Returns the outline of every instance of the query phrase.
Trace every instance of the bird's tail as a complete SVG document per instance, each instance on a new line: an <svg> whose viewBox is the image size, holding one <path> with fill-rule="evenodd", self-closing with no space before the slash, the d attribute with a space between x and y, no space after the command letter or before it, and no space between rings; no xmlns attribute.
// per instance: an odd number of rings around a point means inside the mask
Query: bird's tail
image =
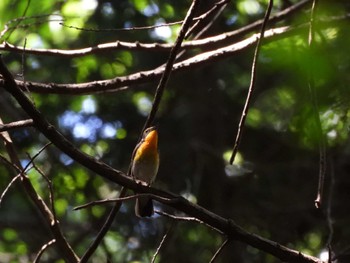
<svg viewBox="0 0 350 263"><path fill-rule="evenodd" d="M138 197L136 200L135 208L135 212L136 216L141 217L150 217L152 216L154 212L152 199L146 196L147 197Z"/></svg>

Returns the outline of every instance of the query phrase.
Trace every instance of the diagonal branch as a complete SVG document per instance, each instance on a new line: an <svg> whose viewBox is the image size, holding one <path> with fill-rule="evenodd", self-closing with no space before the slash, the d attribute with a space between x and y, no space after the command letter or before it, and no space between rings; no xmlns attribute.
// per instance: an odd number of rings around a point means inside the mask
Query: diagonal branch
<svg viewBox="0 0 350 263"><path fill-rule="evenodd" d="M31 182L25 174L25 170L29 167L27 166L23 168L20 161L12 142L11 138L7 132L3 132L2 136L4 139L4 143L7 151L12 163L19 175L14 178L20 178L23 187L30 200L34 203L36 207L43 217L50 229L52 234L55 238L58 246L61 252L64 259L68 262L78 262L78 258L66 240L61 230L60 224L56 219L54 215L46 204L43 200L37 193ZM2 121L0 118L0 124ZM30 163L34 160L32 159Z"/></svg>
<svg viewBox="0 0 350 263"><path fill-rule="evenodd" d="M156 91L152 105L152 108L144 125L141 135L145 129L150 126L154 119L157 111L164 91L171 74L176 57L179 50L187 32L189 28L195 13L195 11L201 0L193 0L191 5L187 13L173 48L171 50L165 67L159 83L157 87Z"/></svg>
<svg viewBox="0 0 350 263"><path fill-rule="evenodd" d="M261 28L260 34L255 50L252 64L251 75L250 85L241 117L238 127L237 133L229 163L232 164L238 151L238 149L241 139L246 118L250 105L252 96L255 89L256 72L257 62L257 61L260 51L261 44L265 34L265 30L273 5L273 0L270 0L265 14L264 21Z"/></svg>
<svg viewBox="0 0 350 263"><path fill-rule="evenodd" d="M116 201L108 216L106 220L95 239L93 242L85 252L84 254L81 258L80 263L87 263L90 258L96 250L113 223L114 219L120 208L122 204L122 201L118 200L119 201ZM127 188L123 187L120 192L119 197L119 198L123 198L127 193Z"/></svg>
<svg viewBox="0 0 350 263"><path fill-rule="evenodd" d="M225 246L229 243L229 239L226 239L221 245L213 256L209 263L214 263L215 261L223 250Z"/></svg>

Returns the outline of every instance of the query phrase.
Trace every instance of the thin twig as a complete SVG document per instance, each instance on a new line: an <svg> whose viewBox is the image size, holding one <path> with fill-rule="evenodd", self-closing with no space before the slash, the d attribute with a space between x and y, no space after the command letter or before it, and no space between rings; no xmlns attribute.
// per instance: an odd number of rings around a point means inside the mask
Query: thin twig
<svg viewBox="0 0 350 263"><path fill-rule="evenodd" d="M314 118L315 119L317 132L316 133L319 145L319 176L318 181L317 194L316 198L314 202L316 208L320 208L322 204L323 191L324 187L324 183L327 165L326 162L326 139L324 135L320 118L319 111L317 96L315 88L315 84L313 70L314 72L313 59L312 57L314 49L314 39L315 31L314 26L316 9L318 0L313 0L310 17L309 28L309 33L308 42L310 54L309 59L308 82L309 90L312 104L313 108Z"/></svg>
<svg viewBox="0 0 350 263"><path fill-rule="evenodd" d="M192 222L202 224L206 226L216 232L223 234L223 231L219 230L219 229L212 226L203 221L200 220L194 217L178 216L173 215L165 212L163 211L156 210L155 212L160 215L164 216L177 221Z"/></svg>
<svg viewBox="0 0 350 263"><path fill-rule="evenodd" d="M332 261L332 244L334 232L333 222L332 215L332 210L333 196L335 184L335 172L334 163L333 159L330 159L330 180L328 198L326 213L326 217L328 229L329 232L327 240L328 253L328 257L329 263L333 262Z"/></svg>
<svg viewBox="0 0 350 263"><path fill-rule="evenodd" d="M17 179L21 177L21 174L19 174L15 176L10 182L4 190L0 197L0 208L4 197L10 188L14 183Z"/></svg>
<svg viewBox="0 0 350 263"><path fill-rule="evenodd" d="M155 213L156 213L163 216L176 220L181 221L192 222L201 223L199 224L204 224L204 222L194 217L177 216L167 213L163 211L156 210Z"/></svg>
<svg viewBox="0 0 350 263"><path fill-rule="evenodd" d="M210 259L210 263L214 263L216 259L217 259L219 255L223 250L224 247L229 243L229 239L227 238L221 245L213 256L211 260Z"/></svg>
<svg viewBox="0 0 350 263"><path fill-rule="evenodd" d="M25 16L17 17L6 22L6 23L4 26L4 31L3 29L0 33L0 40L4 35L8 31L12 29L14 30L18 28L24 28L30 26L28 25L18 25L23 21L42 19L44 17L57 16L62 17L59 15L47 14L43 14L41 15L29 16ZM17 23L17 25L13 26L9 26L10 24L14 24L12 23ZM44 22L50 21L52 20L47 20ZM61 19L60 21L62 21ZM43 23L42 21L41 23ZM33 25L32 23L31 25Z"/></svg>
<svg viewBox="0 0 350 263"><path fill-rule="evenodd" d="M44 173L40 168L36 166L34 162L33 163L33 168L46 180L49 190L49 198L50 200L52 213L55 221L57 221L56 211L55 206L54 197L54 193L53 189L52 182Z"/></svg>
<svg viewBox="0 0 350 263"><path fill-rule="evenodd" d="M10 161L1 154L0 155L0 159L2 162L15 170L16 170L17 173L21 173L22 170L16 165Z"/></svg>
<svg viewBox="0 0 350 263"><path fill-rule="evenodd" d="M162 27L166 27L180 24L184 21L174 21L176 22L172 22L155 25L149 26L128 27L126 28L89 28L79 27L71 25L68 25L62 22L60 23L59 24L70 29L73 29L88 32L102 33L103 32L116 32L127 31L146 30L153 29Z"/></svg>
<svg viewBox="0 0 350 263"><path fill-rule="evenodd" d="M124 197L126 196L121 195L117 198L111 199L106 199L102 200L92 201L83 205L78 206L73 208L73 210L78 210L93 206L98 205L103 205L115 202L119 202L127 201L139 198L140 197L151 197L156 200L161 201L164 203L169 203L177 201L174 199L169 199L158 196L153 194L145 193L141 193L139 194L131 195Z"/></svg>
<svg viewBox="0 0 350 263"><path fill-rule="evenodd" d="M151 263L154 263L159 253L161 248L164 246L165 242L169 239L170 235L171 232L174 226L174 222L172 222L166 233L164 235L155 253L152 258Z"/></svg>
<svg viewBox="0 0 350 263"><path fill-rule="evenodd" d="M26 127L33 126L33 120L29 119L25 120L23 120L9 123L5 124L0 124L0 132L7 131L15 129L18 129Z"/></svg>
<svg viewBox="0 0 350 263"><path fill-rule="evenodd" d="M152 108L144 125L141 134L142 134L145 129L150 126L154 119L157 111L164 91L171 74L176 57L178 51L181 47L182 42L188 30L194 16L195 11L200 1L201 0L193 0L191 5L187 13L181 28L178 36L173 47L172 48L163 73L158 85L156 91L152 105Z"/></svg>
<svg viewBox="0 0 350 263"><path fill-rule="evenodd" d="M262 40L264 38L265 30L273 5L273 0L270 0L267 8L261 28L260 33L259 39L258 39L254 54L251 72L251 77L250 84L248 92L243 110L238 127L236 137L233 148L231 157L229 163L232 164L238 151L238 149L241 139L243 131L245 124L246 117L248 113L249 108L251 101L252 95L255 88L256 72L257 62L260 51Z"/></svg>
<svg viewBox="0 0 350 263"><path fill-rule="evenodd" d="M205 33L214 23L218 17L219 17L229 1L230 0L225 0L215 3L214 5L211 9L203 14L198 18L200 18L187 32L184 38L184 39L188 40L192 34L196 34L190 39L194 40L199 39L201 35ZM182 50L178 53L175 60L178 60L186 53L187 49L182 46ZM162 65L157 68L165 67ZM187 43L190 42L189 40Z"/></svg>
<svg viewBox="0 0 350 263"><path fill-rule="evenodd" d="M100 230L97 236L93 242L83 255L80 260L80 263L87 263L90 258L96 250L104 237L110 228L116 215L118 212L122 204L122 201L118 200L119 201L116 201L107 218L104 224ZM123 198L127 193L128 189L124 187L120 190L119 198Z"/></svg>
<svg viewBox="0 0 350 263"><path fill-rule="evenodd" d="M42 246L40 250L37 254L33 262L34 263L39 263L40 261L40 259L45 250L50 246L53 245L56 241L57 240L53 239L52 240Z"/></svg>
<svg viewBox="0 0 350 263"><path fill-rule="evenodd" d="M195 38L196 39L209 28L216 19L221 13L227 4L230 0L223 0L216 3L215 2L212 8L200 16L199 16L197 20L195 18L192 20L197 22L186 32L185 39L188 39L190 35L192 35L196 30Z"/></svg>
<svg viewBox="0 0 350 263"><path fill-rule="evenodd" d="M65 238L63 234L59 223L56 219L56 222L52 213L46 204L43 200L38 194L30 181L26 175L25 177L25 172L29 166L33 161L49 144L44 146L24 168L23 168L18 155L13 144L10 136L7 131L1 133L1 136L4 140L5 147L8 154L13 165L17 171L16 167L19 167L20 171L19 174L21 179L21 183L26 193L31 200L35 205L37 209L41 214L46 223L49 227L53 236L54 236L63 258L68 262L74 263L79 261L79 259ZM3 77L13 83L14 81L12 76L7 69L3 64L0 56L0 71ZM0 117L0 123L2 123L2 119ZM23 93L24 98L29 99L24 95ZM11 87L17 88L15 85Z"/></svg>
<svg viewBox="0 0 350 263"><path fill-rule="evenodd" d="M24 11L23 12L22 16L23 18L26 14L29 8L31 1L32 0L27 0L27 4ZM14 30L10 31L6 39L6 42L10 37L11 35L17 27L21 22L23 20L19 20L17 24L13 29ZM0 40L2 37L6 32L7 31L5 31L3 32L1 32Z"/></svg>
<svg viewBox="0 0 350 263"><path fill-rule="evenodd" d="M23 173L25 172L34 161L48 146L52 145L52 142L48 142L50 143L45 144L34 156L30 158L30 160L23 169Z"/></svg>

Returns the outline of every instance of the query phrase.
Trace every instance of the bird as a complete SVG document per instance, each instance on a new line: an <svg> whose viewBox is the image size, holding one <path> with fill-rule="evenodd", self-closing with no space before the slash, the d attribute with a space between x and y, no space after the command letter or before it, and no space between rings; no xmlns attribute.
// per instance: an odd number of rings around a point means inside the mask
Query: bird
<svg viewBox="0 0 350 263"><path fill-rule="evenodd" d="M154 126L145 129L141 141L138 143L133 152L131 171L132 176L136 182L146 186L150 186L154 181L158 172L159 164L158 139L158 135L157 128ZM143 196L136 199L135 210L136 216L141 217L151 217L154 212L152 198Z"/></svg>

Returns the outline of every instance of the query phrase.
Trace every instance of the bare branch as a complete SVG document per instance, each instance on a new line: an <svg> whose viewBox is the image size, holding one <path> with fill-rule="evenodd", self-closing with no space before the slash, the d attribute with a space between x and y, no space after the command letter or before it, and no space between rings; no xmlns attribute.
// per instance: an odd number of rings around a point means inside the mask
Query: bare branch
<svg viewBox="0 0 350 263"><path fill-rule="evenodd" d="M96 250L104 237L110 228L113 222L115 217L119 210L122 204L122 201L118 200L119 201L116 201L107 218L104 224L100 230L97 236L93 242L81 258L80 263L84 263L88 261L92 255ZM124 187L120 190L119 198L123 198L127 193L128 189Z"/></svg>
<svg viewBox="0 0 350 263"><path fill-rule="evenodd" d="M310 67L308 71L308 82L309 90L313 107L314 117L316 124L317 132L317 138L319 142L319 178L318 183L317 194L316 198L314 202L316 208L320 208L322 203L323 190L326 171L326 139L324 135L320 118L319 113L318 103L317 96L315 89L313 60L312 56L314 49L314 36L315 32L314 28L316 7L318 0L313 0L310 17L309 28L309 36L308 40L309 48L311 54L309 63Z"/></svg>
<svg viewBox="0 0 350 263"><path fill-rule="evenodd" d="M23 169L23 173L25 172L34 161L48 146L52 145L52 143L50 142L46 144L32 157L28 156L30 157L30 160Z"/></svg>
<svg viewBox="0 0 350 263"><path fill-rule="evenodd" d="M335 173L334 162L332 158L330 161L330 180L328 196L326 212L326 219L327 223L328 231L329 232L327 240L328 254L329 263L331 263L332 259L332 246L334 231L332 215L332 212L333 198L335 183Z"/></svg>
<svg viewBox="0 0 350 263"><path fill-rule="evenodd" d="M192 222L202 224L206 226L216 232L222 234L224 233L220 230L208 224L207 223L200 220L194 217L178 216L173 215L165 212L163 211L156 210L155 212L158 214L174 220L188 222Z"/></svg>
<svg viewBox="0 0 350 263"><path fill-rule="evenodd" d="M172 223L165 234L164 235L155 253L152 258L151 263L154 263L160 251L160 250L164 245L169 238L170 237L170 233L171 233L174 226L174 223Z"/></svg>
<svg viewBox="0 0 350 263"><path fill-rule="evenodd" d="M162 67L150 70L134 73L129 75L108 80L103 80L77 84L64 84L50 83L46 84L27 81L25 84L21 81L16 80L17 85L23 90L26 90L26 87L32 92L47 94L66 94L77 95L98 93L122 91L133 85L137 85L147 83L153 81L158 80L166 68ZM225 47L202 53L180 62L174 64L173 67L172 72L177 72L192 69L204 64L214 62L220 59L225 59L251 47L256 43L260 34L256 34L244 40ZM288 27L284 27L273 29L266 31L264 40L271 40L275 37L285 37L305 29L305 25L297 28ZM0 77L0 87L4 85Z"/></svg>
<svg viewBox="0 0 350 263"><path fill-rule="evenodd" d="M21 22L23 20L17 20L19 21L15 21L17 22L16 26L15 26L11 28L13 30L8 30L8 28L4 28L6 29L2 31L0 35L0 39L2 38L7 31L7 30L10 31L6 39L9 39L12 33L17 27ZM22 15L23 18L26 14L29 8L31 1L32 0L27 0L27 3Z"/></svg>
<svg viewBox="0 0 350 263"><path fill-rule="evenodd" d="M266 11L263 23L261 29L259 38L257 42L256 48L254 54L253 63L252 61L251 77L250 84L248 92L243 110L238 127L236 137L233 148L231 157L229 161L231 165L234 161L241 139L243 131L243 129L245 125L246 116L247 116L252 97L255 87L257 61L260 51L261 44L265 34L265 30L273 5L273 0L270 0Z"/></svg>
<svg viewBox="0 0 350 263"><path fill-rule="evenodd" d="M196 33L195 36L195 40L212 25L212 24L225 7L229 1L230 0L221 0L223 1L219 1L213 5L213 6L210 10L203 14L197 19L195 24L189 29L185 36L185 39L188 39L190 35ZM195 21L195 17L193 20Z"/></svg>
<svg viewBox="0 0 350 263"><path fill-rule="evenodd" d="M26 120L18 121L5 124L0 124L0 132L7 131L15 129L18 129L26 127L33 126L33 120L29 119Z"/></svg>
<svg viewBox="0 0 350 263"><path fill-rule="evenodd" d="M147 43L117 41L108 43L103 43L93 47L88 47L80 49L67 50L57 49L46 49L26 48L25 52L29 54L66 57L77 57L116 50L120 49L135 50L143 50L148 52L153 51L169 51L173 46L173 44ZM249 33L253 32L261 27L263 20L259 20L237 30L198 40L189 41L182 43L182 49L194 48L198 48L202 47L207 49L211 46L216 46L222 42L230 41L231 39L241 37ZM304 0L286 9L281 11L270 18L269 23L275 23L289 17L309 4L312 0ZM6 42L0 45L0 50L15 52L22 52L24 51L23 47L16 46ZM204 15L204 13L200 18Z"/></svg>
<svg viewBox="0 0 350 263"><path fill-rule="evenodd" d="M116 202L120 202L132 200L136 199L139 197L145 196L146 197L150 197L163 203L167 203L176 202L176 199L173 199L165 198L152 194L146 193L143 193L139 194L131 195L129 196L121 195L117 198L113 199L108 199L93 201L73 208L73 210L78 210L93 206L99 205L103 205Z"/></svg>
<svg viewBox="0 0 350 263"><path fill-rule="evenodd" d="M215 261L223 250L225 246L229 243L229 239L226 239L221 245L213 256L211 260L210 259L210 263L214 263Z"/></svg>
<svg viewBox="0 0 350 263"><path fill-rule="evenodd" d="M61 25L68 28L82 31L89 32L101 33L104 32L114 32L127 31L146 30L158 28L162 27L166 27L180 24L184 21L174 21L176 22L171 22L167 23L154 25L150 26L126 27L128 28L85 28L69 25L64 24L66 23L60 23L60 25Z"/></svg>
<svg viewBox="0 0 350 263"><path fill-rule="evenodd" d="M39 169L40 168L36 166L34 162L33 163L33 168L46 180L49 190L49 197L51 205L51 210L55 221L57 221L56 211L55 206L54 197L54 193L52 183L52 181Z"/></svg>
<svg viewBox="0 0 350 263"><path fill-rule="evenodd" d="M1 204L4 197L10 188L14 183L17 179L21 177L21 174L16 175L13 179L12 179L8 185L4 190L0 197L0 206L1 208Z"/></svg>
<svg viewBox="0 0 350 263"><path fill-rule="evenodd" d="M183 41L193 19L196 9L199 4L200 0L193 0L191 5L187 13L181 28L178 36L173 47L170 52L165 68L158 85L156 91L152 105L152 107L147 119L143 127L141 134L143 134L143 131L153 123L156 114L165 88L172 72L174 61L175 63L176 56L181 46L182 41Z"/></svg>
<svg viewBox="0 0 350 263"><path fill-rule="evenodd" d="M66 240L61 230L59 222L55 219L52 213L43 200L37 193L27 176L24 175L25 171L29 166L33 159L31 161L23 170L22 166L11 139L7 131L1 133L1 135L4 139L4 143L9 156L14 167L19 168L20 170L19 176L24 189L29 198L32 200L36 207L43 217L50 229L57 242L59 248L67 262L71 262L73 263L78 262L78 258ZM6 73L0 70L1 74L6 78ZM40 151L35 157L42 152ZM1 117L0 119L0 123L2 123ZM11 75L12 81L14 81L12 77ZM45 149L47 145L43 148ZM2 61L0 58L0 62ZM1 62L0 65L1 68Z"/></svg>
<svg viewBox="0 0 350 263"><path fill-rule="evenodd" d="M34 263L39 263L40 261L40 259L45 250L56 242L55 238L54 240L53 238L52 240L42 246L40 250L37 254L33 262Z"/></svg>

